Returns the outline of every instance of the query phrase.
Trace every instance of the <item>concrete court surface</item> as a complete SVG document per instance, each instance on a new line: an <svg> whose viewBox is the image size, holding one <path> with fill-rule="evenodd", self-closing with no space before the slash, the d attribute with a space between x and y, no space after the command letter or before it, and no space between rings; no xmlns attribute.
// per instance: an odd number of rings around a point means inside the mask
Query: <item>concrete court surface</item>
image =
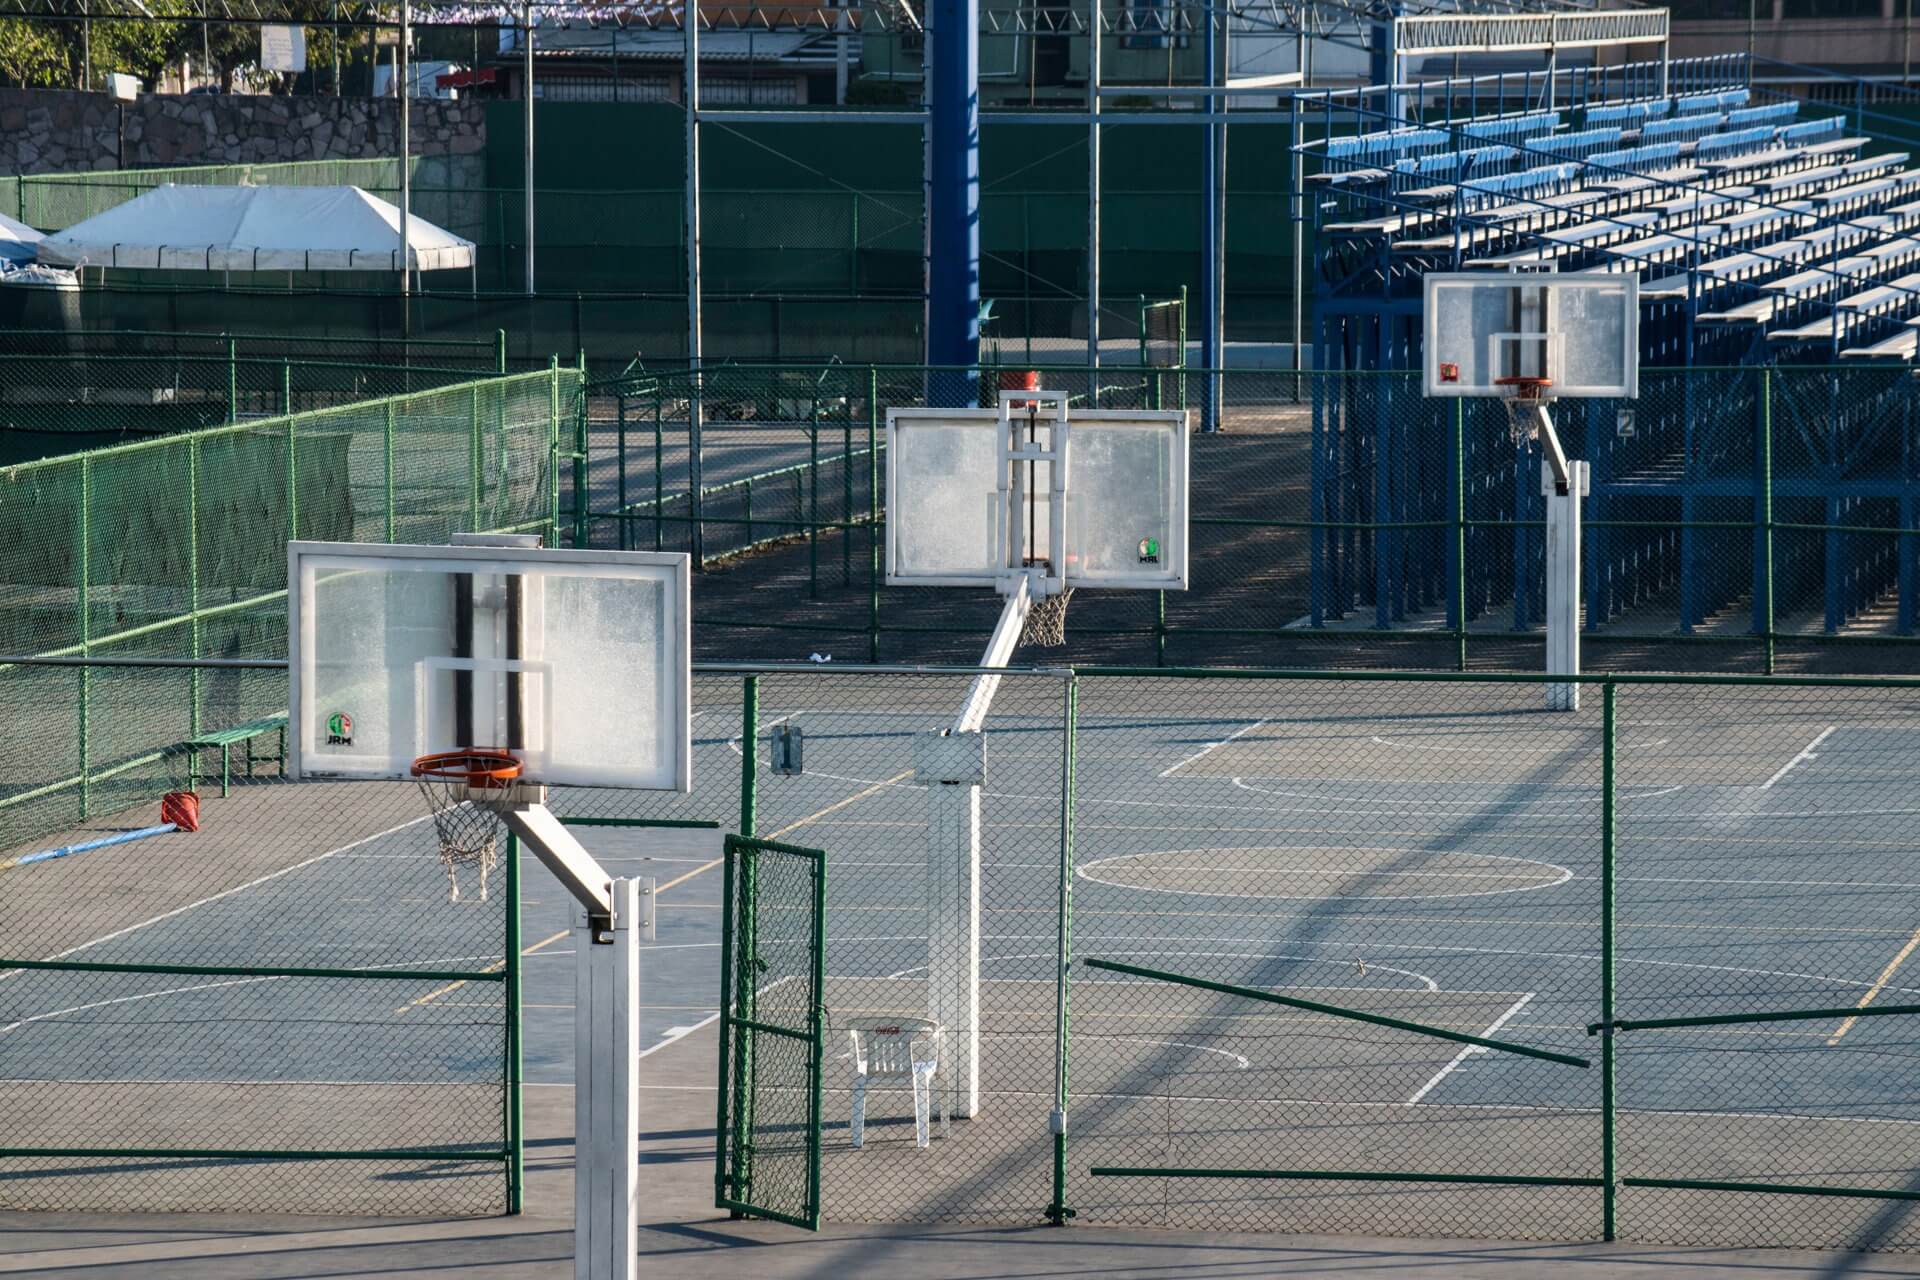
<svg viewBox="0 0 1920 1280"><path fill-rule="evenodd" d="M648 1280L853 1280L866 1277L906 1280L1238 1280L1270 1276L1451 1280L1552 1277L1556 1280L1867 1280L1920 1276L1920 1259L1909 1255L1700 1249L1626 1245L1384 1240L1350 1237L1177 1233L1117 1229L833 1227L815 1235L776 1224L732 1221L711 1207L714 1032L707 1029L673 1042L645 1061L643 1104L650 1109L641 1156L650 1168L639 1240L640 1274ZM528 1213L518 1218L413 1221L175 1215L0 1214L0 1273L51 1280L341 1280L376 1277L555 1280L571 1277L571 1091L563 1085L528 1089Z"/></svg>

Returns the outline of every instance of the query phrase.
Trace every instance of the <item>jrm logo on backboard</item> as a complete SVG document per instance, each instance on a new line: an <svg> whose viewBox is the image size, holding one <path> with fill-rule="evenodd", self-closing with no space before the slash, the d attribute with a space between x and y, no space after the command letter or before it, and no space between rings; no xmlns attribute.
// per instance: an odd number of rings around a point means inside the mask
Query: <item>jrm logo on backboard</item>
<svg viewBox="0 0 1920 1280"><path fill-rule="evenodd" d="M1158 564L1160 560L1160 545L1158 539L1151 537L1147 537L1140 540L1138 544L1138 562L1145 564Z"/></svg>
<svg viewBox="0 0 1920 1280"><path fill-rule="evenodd" d="M353 719L348 713L336 712L329 716L326 724L327 732L325 746L353 746Z"/></svg>

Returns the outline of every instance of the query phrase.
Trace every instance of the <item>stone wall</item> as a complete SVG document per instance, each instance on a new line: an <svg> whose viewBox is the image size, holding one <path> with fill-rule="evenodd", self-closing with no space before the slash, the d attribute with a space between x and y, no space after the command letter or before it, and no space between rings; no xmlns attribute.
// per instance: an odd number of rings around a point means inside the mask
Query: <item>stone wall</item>
<svg viewBox="0 0 1920 1280"><path fill-rule="evenodd" d="M124 104L102 94L47 90L0 89L0 174L32 174L149 167L391 157L398 151L399 104L391 99L238 95L145 95ZM410 150L415 155L474 155L485 146L484 102L415 99L411 109Z"/></svg>

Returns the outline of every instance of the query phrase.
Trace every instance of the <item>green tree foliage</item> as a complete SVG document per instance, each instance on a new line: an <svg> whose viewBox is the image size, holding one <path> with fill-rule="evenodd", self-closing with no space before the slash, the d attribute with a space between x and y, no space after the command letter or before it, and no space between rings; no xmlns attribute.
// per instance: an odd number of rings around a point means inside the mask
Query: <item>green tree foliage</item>
<svg viewBox="0 0 1920 1280"><path fill-rule="evenodd" d="M68 24L37 20L0 18L0 79L11 85L26 87L70 87L73 83L73 61L70 56ZM77 40L77 30L71 38Z"/></svg>

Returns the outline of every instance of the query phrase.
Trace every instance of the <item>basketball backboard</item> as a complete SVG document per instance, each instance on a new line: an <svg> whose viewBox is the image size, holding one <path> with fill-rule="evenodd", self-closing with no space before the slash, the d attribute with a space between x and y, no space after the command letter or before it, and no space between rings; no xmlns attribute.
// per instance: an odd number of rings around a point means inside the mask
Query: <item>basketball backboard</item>
<svg viewBox="0 0 1920 1280"><path fill-rule="evenodd" d="M471 545L439 546L289 542L290 769L298 777L406 779L415 758L434 752L493 746L514 752L530 782L686 791L690 787L690 564L683 554Z"/></svg>
<svg viewBox="0 0 1920 1280"><path fill-rule="evenodd" d="M1637 396L1639 303L1637 277L1624 273L1430 273L1424 277L1424 393L1430 396L1491 397L1513 394L1513 384L1502 379L1547 379L1546 398L1633 398Z"/></svg>
<svg viewBox="0 0 1920 1280"><path fill-rule="evenodd" d="M1046 392L1031 418L1018 400L1006 420L994 409L895 408L888 411L887 446L887 581L889 585L1000 586L1028 566L1044 563L1055 588L1184 589L1188 583L1188 423L1185 411L1075 410L1067 415L1057 393ZM1062 529L1054 530L1053 511L1060 510Z"/></svg>

